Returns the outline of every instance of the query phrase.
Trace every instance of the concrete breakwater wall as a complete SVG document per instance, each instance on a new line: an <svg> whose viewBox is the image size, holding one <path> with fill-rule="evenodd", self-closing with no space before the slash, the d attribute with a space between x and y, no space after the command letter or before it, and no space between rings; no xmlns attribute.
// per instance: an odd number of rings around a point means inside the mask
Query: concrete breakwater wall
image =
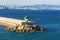
<svg viewBox="0 0 60 40"><path fill-rule="evenodd" d="M24 22L24 20L20 20L11 18L1 17L0 18L0 25L5 27L5 31L6 30L17 32L35 32L40 31L44 31L44 28L40 27L30 27L26 25L22 25L22 22ZM29 22L30 22L30 21L29 20Z"/></svg>

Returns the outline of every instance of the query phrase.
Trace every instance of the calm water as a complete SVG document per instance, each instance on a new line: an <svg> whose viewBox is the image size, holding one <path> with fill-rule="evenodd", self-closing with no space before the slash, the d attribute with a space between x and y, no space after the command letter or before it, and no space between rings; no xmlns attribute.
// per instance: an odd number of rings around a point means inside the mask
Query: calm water
<svg viewBox="0 0 60 40"><path fill-rule="evenodd" d="M37 25L44 27L48 29L46 32L35 32L31 33L27 32L28 33L22 33L20 32L21 33L11 32L7 31L2 28L4 27L0 27L0 40L60 40L60 11L55 11L51 10L53 11L49 10L41 10L43 11L36 10L38 11L34 10L36 11L32 10L0 10L0 16L11 18L22 19L23 19L24 15L28 15L31 21L35 21Z"/></svg>

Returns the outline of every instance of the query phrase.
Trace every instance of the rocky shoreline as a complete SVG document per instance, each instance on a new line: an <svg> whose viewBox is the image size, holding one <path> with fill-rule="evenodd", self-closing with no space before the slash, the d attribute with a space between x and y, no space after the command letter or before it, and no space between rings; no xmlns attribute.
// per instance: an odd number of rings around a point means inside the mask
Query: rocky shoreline
<svg viewBox="0 0 60 40"><path fill-rule="evenodd" d="M17 25L16 27L12 26L11 28L11 26L7 27L5 27L5 30L16 32L41 32L45 31L45 28L36 26L36 27L24 25L21 26Z"/></svg>

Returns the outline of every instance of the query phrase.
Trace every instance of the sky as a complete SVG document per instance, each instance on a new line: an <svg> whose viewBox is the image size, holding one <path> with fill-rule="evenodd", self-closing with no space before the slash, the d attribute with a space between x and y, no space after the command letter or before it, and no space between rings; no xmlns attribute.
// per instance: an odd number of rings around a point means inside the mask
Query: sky
<svg viewBox="0 0 60 40"><path fill-rule="evenodd" d="M0 0L0 5L21 5L19 6L28 5L35 5L42 4L55 5L60 5L60 0Z"/></svg>

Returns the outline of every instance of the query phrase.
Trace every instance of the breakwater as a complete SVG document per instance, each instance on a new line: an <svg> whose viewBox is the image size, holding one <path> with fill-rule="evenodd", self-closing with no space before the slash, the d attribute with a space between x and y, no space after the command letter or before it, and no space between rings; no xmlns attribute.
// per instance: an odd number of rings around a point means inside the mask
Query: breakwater
<svg viewBox="0 0 60 40"><path fill-rule="evenodd" d="M5 31L6 30L17 32L33 32L44 31L44 28L42 27L37 27L36 24L30 21L27 23L24 22L24 20L16 19L3 17L0 17L0 25L5 27Z"/></svg>

